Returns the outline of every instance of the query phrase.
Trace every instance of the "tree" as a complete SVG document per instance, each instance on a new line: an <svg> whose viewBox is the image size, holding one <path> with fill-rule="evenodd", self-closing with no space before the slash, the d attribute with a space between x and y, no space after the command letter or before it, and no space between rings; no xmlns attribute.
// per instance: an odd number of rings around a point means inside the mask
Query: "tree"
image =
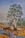
<svg viewBox="0 0 25 38"><path fill-rule="evenodd" d="M14 4L9 6L10 6L7 17L11 16L11 19L15 19L15 20L17 19L17 17L21 17L23 13L22 13L22 7L20 5ZM14 18L13 18L14 17ZM16 18L16 19L15 18ZM15 21L16 22L16 21Z"/></svg>
<svg viewBox="0 0 25 38"><path fill-rule="evenodd" d="M20 5L14 4L12 6L11 4L8 12L8 15L6 16L13 16L15 19L15 15L16 17L19 11L19 15L22 14L20 15L24 14L22 12L22 7Z"/></svg>
<svg viewBox="0 0 25 38"><path fill-rule="evenodd" d="M25 21L23 21L23 25L25 28Z"/></svg>
<svg viewBox="0 0 25 38"><path fill-rule="evenodd" d="M21 21L19 21L18 23L17 21L17 26L21 26Z"/></svg>

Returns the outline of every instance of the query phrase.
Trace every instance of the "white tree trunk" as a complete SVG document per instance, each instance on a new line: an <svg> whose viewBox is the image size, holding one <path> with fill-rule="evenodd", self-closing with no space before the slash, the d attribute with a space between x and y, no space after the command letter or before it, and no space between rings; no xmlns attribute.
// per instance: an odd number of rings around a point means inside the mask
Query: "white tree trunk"
<svg viewBox="0 0 25 38"><path fill-rule="evenodd" d="M16 29L16 22L17 21L13 20L13 24L15 27Z"/></svg>

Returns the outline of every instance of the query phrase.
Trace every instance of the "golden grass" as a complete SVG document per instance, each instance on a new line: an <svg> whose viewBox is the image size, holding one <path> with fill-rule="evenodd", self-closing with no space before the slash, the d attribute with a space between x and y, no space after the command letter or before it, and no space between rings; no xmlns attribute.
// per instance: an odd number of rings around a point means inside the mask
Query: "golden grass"
<svg viewBox="0 0 25 38"><path fill-rule="evenodd" d="M25 36L25 28L23 28L19 30L18 29L15 31L14 31L10 29L6 29L5 31L12 32L14 35L19 36ZM6 27L4 23L0 23L0 27L3 28L5 28Z"/></svg>
<svg viewBox="0 0 25 38"><path fill-rule="evenodd" d="M0 34L0 38L10 38L6 35L4 35Z"/></svg>

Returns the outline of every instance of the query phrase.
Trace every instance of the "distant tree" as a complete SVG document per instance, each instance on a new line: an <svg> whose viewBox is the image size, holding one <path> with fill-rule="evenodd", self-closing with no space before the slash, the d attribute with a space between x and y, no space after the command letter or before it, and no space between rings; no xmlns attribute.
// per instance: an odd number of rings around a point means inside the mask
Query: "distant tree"
<svg viewBox="0 0 25 38"><path fill-rule="evenodd" d="M25 28L25 21L23 21L23 25Z"/></svg>

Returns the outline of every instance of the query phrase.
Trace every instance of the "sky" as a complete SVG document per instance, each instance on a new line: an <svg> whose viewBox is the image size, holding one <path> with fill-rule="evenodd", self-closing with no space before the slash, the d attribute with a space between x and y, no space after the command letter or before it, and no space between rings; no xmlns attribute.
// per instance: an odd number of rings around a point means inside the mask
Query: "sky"
<svg viewBox="0 0 25 38"><path fill-rule="evenodd" d="M25 0L0 0L0 17L6 17L9 9L8 9L11 4L20 4L22 6L22 10L24 11L22 11L24 15L21 17L25 17Z"/></svg>

